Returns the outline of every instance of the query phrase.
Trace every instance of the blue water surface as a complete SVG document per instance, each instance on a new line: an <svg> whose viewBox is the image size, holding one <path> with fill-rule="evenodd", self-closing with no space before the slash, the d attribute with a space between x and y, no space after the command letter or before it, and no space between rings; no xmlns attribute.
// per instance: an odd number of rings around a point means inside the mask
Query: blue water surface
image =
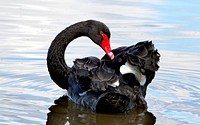
<svg viewBox="0 0 200 125"><path fill-rule="evenodd" d="M9 125L46 124L48 117L50 120L49 111L49 107L53 106L55 100L63 96L67 92L57 86L50 78L47 70L46 63L47 50L51 42L58 33L66 27L76 22L89 19L95 19L103 22L111 29L111 44L112 48L127 45L133 45L139 41L152 40L161 55L160 68L155 78L149 86L147 92L148 111L152 113L156 118L156 125L200 125L200 58L200 1L195 0L191 1L170 0L112 0L108 1L104 0L87 0L83 1L79 0L75 0L71 1L67 0L31 0L27 1L21 0L16 1L4 0L0 0L0 38L1 42L0 49L1 53L0 58L0 125ZM92 55L100 58L104 54L102 50L90 42L89 38L80 38L71 43L66 53L66 61L70 66L73 60L77 58ZM131 119L132 117L128 117L112 115L100 115L92 113L89 111L83 112L77 109L73 111L79 118L74 121L70 121L68 117L61 113L55 118L64 118L64 121L59 123L70 125L82 123L88 124L92 121L95 124L100 124L108 119L112 121L118 119L128 118L133 124L135 119ZM112 122L114 125L118 122ZM62 108L61 111L66 111Z"/></svg>

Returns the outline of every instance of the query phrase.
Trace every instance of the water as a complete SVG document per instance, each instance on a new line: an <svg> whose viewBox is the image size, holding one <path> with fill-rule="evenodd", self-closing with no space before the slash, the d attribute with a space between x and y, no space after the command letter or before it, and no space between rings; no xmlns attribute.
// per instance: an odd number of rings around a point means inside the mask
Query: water
<svg viewBox="0 0 200 125"><path fill-rule="evenodd" d="M199 14L200 2L196 0L192 1L181 1L153 0L149 1L145 0L131 0L105 1L85 0L84 2L80 0L67 1L65 0L60 1L52 0L32 0L26 1L20 0L16 1L0 0L0 35L1 43L0 48L1 52L0 57L0 124L5 125L10 124L14 125L41 124L51 123L53 124L57 123L70 125L89 124L118 124L122 125L131 124L149 124L153 122L158 125L184 125L191 124L196 125L200 124L200 65L200 18ZM94 19L99 20L107 24L112 32L111 44L113 49L123 45L131 45L143 40L153 40L154 44L161 54L160 68L155 78L148 88L146 99L148 103L148 114L142 114L138 111L133 111L132 113L124 115L114 115L96 114L88 110L77 106L67 100L66 98L62 97L66 92L55 85L49 76L46 66L46 53L51 42L56 35L67 26L76 22L88 19ZM74 41L67 50L67 63L71 64L75 57L81 57L91 55L100 57L104 54L99 48L90 42L88 38L81 38Z"/></svg>

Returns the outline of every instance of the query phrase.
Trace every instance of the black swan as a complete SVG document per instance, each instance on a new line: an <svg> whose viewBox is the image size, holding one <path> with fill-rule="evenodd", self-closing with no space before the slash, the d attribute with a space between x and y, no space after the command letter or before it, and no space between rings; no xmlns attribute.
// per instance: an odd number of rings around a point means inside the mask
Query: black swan
<svg viewBox="0 0 200 125"><path fill-rule="evenodd" d="M131 110L135 107L142 107L147 110L147 104L145 100L146 91L147 87L154 77L156 72L159 68L158 63L160 55L154 48L154 44L150 41L146 41L140 42L135 45L130 46L126 47L120 47L116 49L111 50L109 38L110 38L110 32L107 26L101 22L93 20L89 20L85 21L79 22L68 27L58 34L53 41L49 49L47 58L47 62L48 70L53 81L60 87L64 89L67 89L69 98L76 103L92 109L93 111L103 113L122 113L127 112ZM83 36L89 37L92 41L98 45L104 50L106 54L100 59L93 57L86 57L81 59L77 59L74 61L74 65L70 68L65 62L64 56L67 45L72 41L77 38Z"/></svg>

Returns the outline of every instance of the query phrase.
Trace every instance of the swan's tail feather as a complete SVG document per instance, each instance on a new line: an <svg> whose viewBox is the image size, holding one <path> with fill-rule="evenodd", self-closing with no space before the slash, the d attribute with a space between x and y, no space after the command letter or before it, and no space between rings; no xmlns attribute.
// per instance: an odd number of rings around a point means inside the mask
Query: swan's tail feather
<svg viewBox="0 0 200 125"><path fill-rule="evenodd" d="M158 70L159 68L158 63L160 59L160 55L156 49L155 51L154 44L151 42L153 41L143 41L145 42L140 42L136 44L136 45L129 49L127 55L128 53L128 60L131 64L136 65L140 67L154 72Z"/></svg>

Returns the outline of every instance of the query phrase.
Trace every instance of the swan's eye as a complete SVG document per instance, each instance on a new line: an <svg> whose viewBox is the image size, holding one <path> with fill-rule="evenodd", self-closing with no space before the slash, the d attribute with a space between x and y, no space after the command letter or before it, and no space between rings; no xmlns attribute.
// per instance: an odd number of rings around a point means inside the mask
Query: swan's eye
<svg viewBox="0 0 200 125"><path fill-rule="evenodd" d="M104 38L102 39L108 39L108 36L102 31L100 31L100 35Z"/></svg>
<svg viewBox="0 0 200 125"><path fill-rule="evenodd" d="M100 33L103 37L104 32L103 34L103 31L100 31Z"/></svg>

